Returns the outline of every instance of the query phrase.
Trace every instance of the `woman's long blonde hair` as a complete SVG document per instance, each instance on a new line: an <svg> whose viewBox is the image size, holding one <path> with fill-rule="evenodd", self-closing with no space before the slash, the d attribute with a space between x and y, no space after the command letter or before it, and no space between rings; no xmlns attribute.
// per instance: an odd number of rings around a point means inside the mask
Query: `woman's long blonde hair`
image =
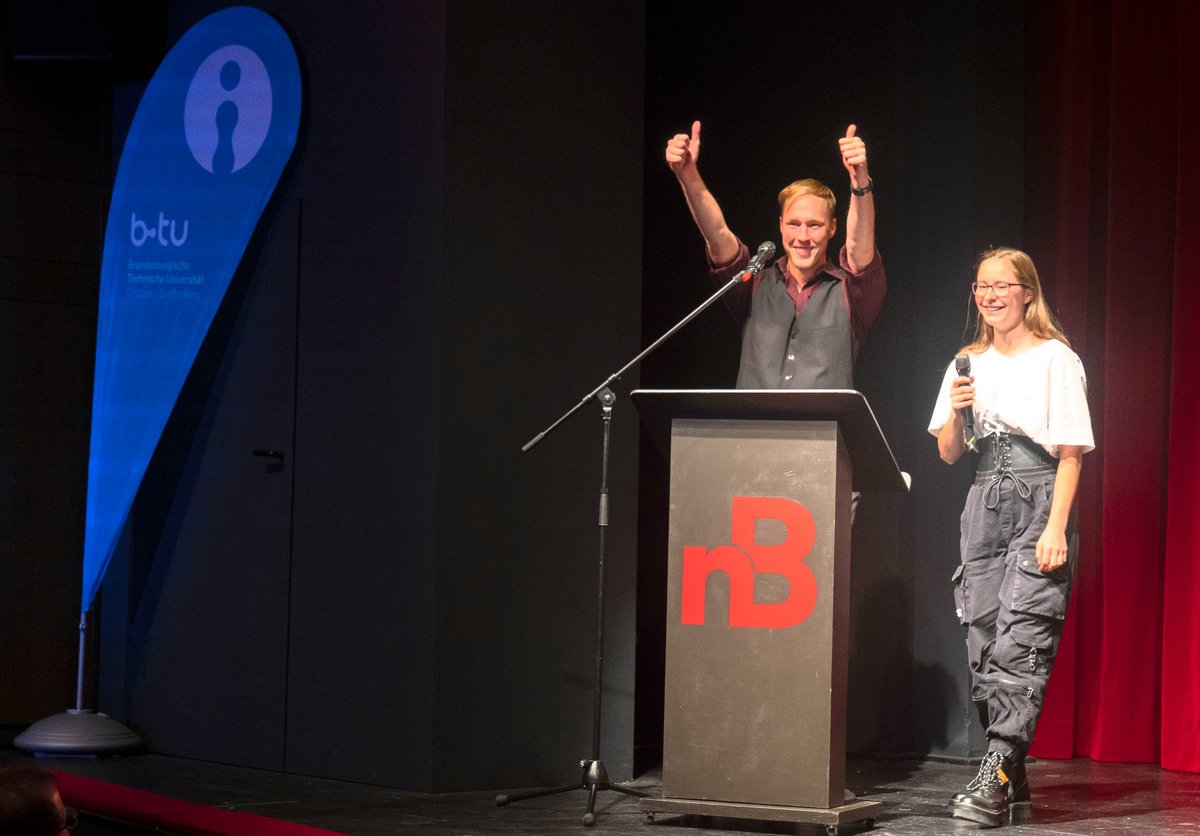
<svg viewBox="0 0 1200 836"><path fill-rule="evenodd" d="M1008 247L995 247L981 254L975 265L976 275L980 266L986 261L997 258L1006 260L1013 269L1018 281L1033 297L1026 305L1024 315L1024 324L1035 336L1044 340L1057 339L1069 347L1070 343L1046 302L1036 268L1031 258L1023 251ZM969 299L968 328L971 315L975 320L975 334L972 342L963 347L963 351L980 353L992 345L994 338L993 328L980 317L973 295Z"/></svg>

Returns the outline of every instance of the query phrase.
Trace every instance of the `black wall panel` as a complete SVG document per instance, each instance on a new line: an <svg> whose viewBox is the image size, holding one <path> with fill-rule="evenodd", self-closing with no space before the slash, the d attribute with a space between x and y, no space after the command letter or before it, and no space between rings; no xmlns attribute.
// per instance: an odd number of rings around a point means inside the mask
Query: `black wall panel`
<svg viewBox="0 0 1200 836"><path fill-rule="evenodd" d="M641 0L515 3L467 1L450 4L447 67L446 261L442 296L444 332L439 431L436 762L439 787L466 788L477 774L493 775L505 786L557 785L579 779L579 759L591 756L599 540L598 517L602 436L601 406L592 400L526 454L520 448L638 353L640 334L643 39ZM609 476L611 502L605 559L606 629L601 757L614 780L631 777L638 418L626 394L639 380L636 369L616 385Z"/></svg>
<svg viewBox="0 0 1200 836"><path fill-rule="evenodd" d="M571 779L590 745L599 460L599 409L582 415L529 456L519 446L636 350L639 325L642 53L640 4L581 6L563 20L536 8L487 3L344 6L267 4L296 41L308 86L306 122L285 197L300 202L292 541L286 596L286 697L264 687L253 700L256 713L276 701L288 771L426 790L473 788ZM608 699L605 733L614 775L628 775L631 760L633 571L636 506L636 417L626 403L615 438L610 564ZM162 726L138 710L139 693L176 688L188 677L143 654L177 641L145 636L137 602L130 601L131 635L107 646L108 658L127 667L137 689L113 698L135 725ZM168 589L153 573L188 571L178 587L200 594L210 585L186 559L158 550L151 566L130 565L126 586ZM187 738L213 738L200 717L181 718L172 746L181 754L197 751ZM168 21L174 37L217 4L174 3ZM272 563L244 554L236 585L266 584ZM209 538L237 548L236 517L216 518ZM156 629L187 631L186 620L158 612ZM585 165L564 147L591 131ZM135 678L148 661L175 686ZM134 524L131 546L157 535ZM264 632L273 635L278 625L263 606ZM248 763L249 743L227 758ZM247 342L214 351L256 351ZM575 39L554 38L568 25Z"/></svg>
<svg viewBox="0 0 1200 836"><path fill-rule="evenodd" d="M107 85L103 78L75 67L20 65L0 62L0 672L0 726L18 727L74 705L74 693L91 371L95 329L95 303L107 173ZM7 19L0 15L0 40L6 36Z"/></svg>

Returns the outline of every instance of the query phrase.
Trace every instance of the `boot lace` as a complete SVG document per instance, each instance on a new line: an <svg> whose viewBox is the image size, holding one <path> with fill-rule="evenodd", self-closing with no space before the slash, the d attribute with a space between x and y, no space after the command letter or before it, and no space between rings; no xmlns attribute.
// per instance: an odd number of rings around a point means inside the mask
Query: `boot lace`
<svg viewBox="0 0 1200 836"><path fill-rule="evenodd" d="M967 785L967 791L972 792L980 788L993 789L1000 788L1004 783L1000 776L1001 766L1003 755L999 752L989 752L981 762L978 773Z"/></svg>

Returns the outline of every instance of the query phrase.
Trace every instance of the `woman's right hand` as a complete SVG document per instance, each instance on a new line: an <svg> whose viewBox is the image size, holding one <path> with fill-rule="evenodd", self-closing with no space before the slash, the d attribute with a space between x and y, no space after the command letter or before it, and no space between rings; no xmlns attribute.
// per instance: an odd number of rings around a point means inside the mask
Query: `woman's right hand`
<svg viewBox="0 0 1200 836"><path fill-rule="evenodd" d="M958 413L973 406L975 395L973 384L974 376L958 376L952 382L950 392L950 401L954 410Z"/></svg>

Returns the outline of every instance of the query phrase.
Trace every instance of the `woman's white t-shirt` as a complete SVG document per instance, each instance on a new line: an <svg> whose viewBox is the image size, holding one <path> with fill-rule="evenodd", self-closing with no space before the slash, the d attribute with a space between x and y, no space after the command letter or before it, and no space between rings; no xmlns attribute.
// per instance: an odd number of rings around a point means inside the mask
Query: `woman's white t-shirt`
<svg viewBox="0 0 1200 836"><path fill-rule="evenodd" d="M1057 459L1060 446L1080 446L1085 454L1095 448L1086 395L1086 379L1082 363L1073 351L1058 339L1049 339L1014 356L1006 356L991 346L981 353L970 353L975 392L974 411L977 439L998 431L1027 436ZM958 376L952 361L946 370L928 429L935 437L953 415L949 394L952 380Z"/></svg>

